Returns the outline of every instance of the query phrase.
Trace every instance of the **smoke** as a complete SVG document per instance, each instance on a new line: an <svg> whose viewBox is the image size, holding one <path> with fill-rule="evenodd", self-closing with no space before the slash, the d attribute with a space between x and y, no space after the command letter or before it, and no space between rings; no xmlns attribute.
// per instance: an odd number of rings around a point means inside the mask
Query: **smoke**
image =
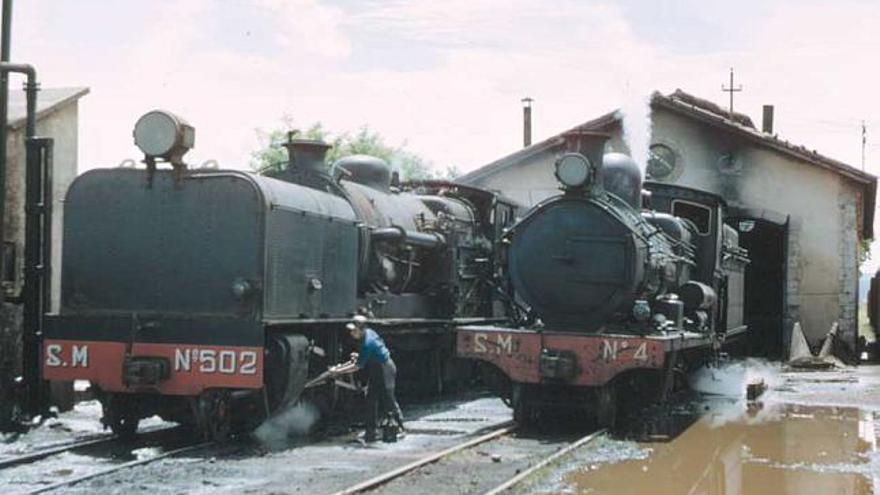
<svg viewBox="0 0 880 495"><path fill-rule="evenodd" d="M285 446L290 438L306 436L320 417L320 412L313 404L306 402L300 402L282 411L277 412L269 418L252 433L253 437L268 448L276 448Z"/></svg>
<svg viewBox="0 0 880 495"><path fill-rule="evenodd" d="M780 365L757 359L746 359L748 360L725 363L719 366L708 365L701 368L692 374L690 378L691 388L697 392L714 395L739 398L745 397L747 385L762 380L769 389L780 383Z"/></svg>
<svg viewBox="0 0 880 495"><path fill-rule="evenodd" d="M652 126L651 119L650 93L643 93L638 95L627 95L618 111L618 116L622 118L623 126L623 139L630 151L630 156L638 165L644 179L646 175L647 163L649 156L649 147L651 143Z"/></svg>

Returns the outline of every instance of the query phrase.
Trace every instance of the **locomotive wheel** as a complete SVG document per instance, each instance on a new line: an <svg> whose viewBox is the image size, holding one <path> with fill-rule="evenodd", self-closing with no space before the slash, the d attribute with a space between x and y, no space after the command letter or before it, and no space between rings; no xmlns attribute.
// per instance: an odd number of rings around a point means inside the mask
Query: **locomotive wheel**
<svg viewBox="0 0 880 495"><path fill-rule="evenodd" d="M516 383L513 387L512 400L513 418L516 423L524 427L531 425L535 416L535 407L528 399L528 393L524 386Z"/></svg>
<svg viewBox="0 0 880 495"><path fill-rule="evenodd" d="M513 413L514 422L524 427L528 427L532 421L534 412L533 406L524 401L514 402Z"/></svg>
<svg viewBox="0 0 880 495"><path fill-rule="evenodd" d="M612 384L608 384L599 388L596 392L596 419L597 425L601 428L613 429L616 425L618 412L617 387Z"/></svg>
<svg viewBox="0 0 880 495"><path fill-rule="evenodd" d="M210 390L202 394L199 400L199 412L201 416L202 432L205 437L209 440L222 443L228 440L231 430L232 420L232 415L230 405L230 399L228 391L222 390Z"/></svg>

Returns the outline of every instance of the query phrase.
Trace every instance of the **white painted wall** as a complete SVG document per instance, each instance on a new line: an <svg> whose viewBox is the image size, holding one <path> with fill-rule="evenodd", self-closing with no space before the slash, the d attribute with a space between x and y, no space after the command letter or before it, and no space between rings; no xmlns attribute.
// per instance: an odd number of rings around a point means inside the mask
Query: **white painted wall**
<svg viewBox="0 0 880 495"><path fill-rule="evenodd" d="M53 166L52 253L52 311L58 310L60 299L60 275L63 216L63 201L68 187L77 174L78 118L78 104L75 100L37 121L37 135L54 138ZM5 217L5 239L10 240L14 239L16 243L16 261L18 265L18 275L14 290L19 291L23 282L24 236L25 223L23 207L25 199L25 160L24 129L18 129L8 135L7 147L10 159L7 174L7 207Z"/></svg>

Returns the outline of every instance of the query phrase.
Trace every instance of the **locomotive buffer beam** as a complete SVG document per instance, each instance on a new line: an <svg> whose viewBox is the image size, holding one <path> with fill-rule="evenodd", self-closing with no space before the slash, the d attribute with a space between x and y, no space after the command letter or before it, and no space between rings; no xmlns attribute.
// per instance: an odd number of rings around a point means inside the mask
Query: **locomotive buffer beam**
<svg viewBox="0 0 880 495"><path fill-rule="evenodd" d="M603 386L619 375L630 370L643 369L665 370L671 358L680 351L713 348L714 338L709 334L678 332L660 335L591 334L545 331L541 332L490 326L464 326L457 330L456 357L483 361L494 365L515 383L537 384L550 382L576 386Z"/></svg>

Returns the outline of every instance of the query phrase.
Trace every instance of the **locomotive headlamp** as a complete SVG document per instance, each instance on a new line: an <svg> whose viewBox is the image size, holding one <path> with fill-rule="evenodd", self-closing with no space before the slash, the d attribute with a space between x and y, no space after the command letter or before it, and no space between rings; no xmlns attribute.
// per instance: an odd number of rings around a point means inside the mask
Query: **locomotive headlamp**
<svg viewBox="0 0 880 495"><path fill-rule="evenodd" d="M161 158L175 164L181 160L183 155L194 146L195 129L183 119L169 112L158 110L154 110L143 115L136 123L133 134L136 146L149 158Z"/></svg>
<svg viewBox="0 0 880 495"><path fill-rule="evenodd" d="M581 187L585 185L589 178L591 166L589 159L579 153L566 153L559 158L556 162L556 170L555 174L558 180L565 186L571 188Z"/></svg>

